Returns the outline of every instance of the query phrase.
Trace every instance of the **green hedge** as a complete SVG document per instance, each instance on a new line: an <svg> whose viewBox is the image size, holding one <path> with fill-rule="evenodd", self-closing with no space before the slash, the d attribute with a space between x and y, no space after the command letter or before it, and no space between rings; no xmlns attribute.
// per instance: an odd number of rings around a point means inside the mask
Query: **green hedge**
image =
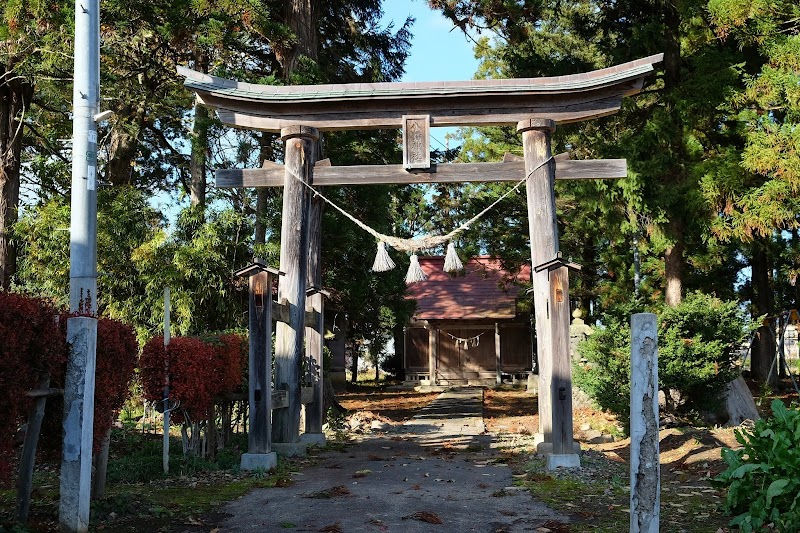
<svg viewBox="0 0 800 533"><path fill-rule="evenodd" d="M736 349L749 331L749 325L736 301L725 301L698 292L689 294L679 306L663 308L658 314L659 329L658 333L659 389L679 391L686 402L679 408L683 411L702 411L714 406L718 395L727 383L737 376ZM624 425L628 426L630 401L630 312L639 312L627 306L625 313L608 313L601 318L602 326L578 347L580 355L588 361L588 365L578 365L575 369L575 381L599 406L616 414Z"/></svg>

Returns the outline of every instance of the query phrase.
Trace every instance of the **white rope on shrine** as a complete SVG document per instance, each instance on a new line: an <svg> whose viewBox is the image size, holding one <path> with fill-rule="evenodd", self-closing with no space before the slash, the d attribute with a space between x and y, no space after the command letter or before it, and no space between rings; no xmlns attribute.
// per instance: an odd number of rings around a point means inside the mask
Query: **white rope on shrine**
<svg viewBox="0 0 800 533"><path fill-rule="evenodd" d="M423 250L434 248L449 242L444 271L453 272L462 269L463 265L458 257L452 242L457 235L468 228L507 197L519 189L521 185L527 181L533 173L555 158L551 156L538 164L513 186L483 210L445 235L423 235L408 239L383 234L375 230L346 211L302 179L300 175L286 167L290 174L308 188L314 195L319 197L366 232L378 239L378 248L372 270L378 272L388 271L396 266L386 250L385 245L389 245L393 249L412 253L411 264L406 278L407 284L427 279L418 262L417 252Z"/></svg>
<svg viewBox="0 0 800 533"><path fill-rule="evenodd" d="M456 346L462 346L466 351L470 346L475 347L479 346L480 342L480 337L485 333L481 333L475 336L467 338L462 338L451 334L446 332L449 337L454 340Z"/></svg>

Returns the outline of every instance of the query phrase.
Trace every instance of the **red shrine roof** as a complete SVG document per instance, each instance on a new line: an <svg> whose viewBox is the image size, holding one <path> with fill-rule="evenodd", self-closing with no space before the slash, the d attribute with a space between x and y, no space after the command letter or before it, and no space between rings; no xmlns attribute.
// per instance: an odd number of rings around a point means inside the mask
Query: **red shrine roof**
<svg viewBox="0 0 800 533"><path fill-rule="evenodd" d="M516 314L516 300L519 294L521 283L531 282L531 270L529 265L524 265L518 273L511 273L503 269L498 259L488 256L476 256L465 263L465 275L452 276L442 270L444 263L444 257L419 257L420 266L428 278L426 281L409 284L406 297L417 301L417 308L414 314L414 320L429 320L480 319L486 318L501 319L515 318Z"/></svg>

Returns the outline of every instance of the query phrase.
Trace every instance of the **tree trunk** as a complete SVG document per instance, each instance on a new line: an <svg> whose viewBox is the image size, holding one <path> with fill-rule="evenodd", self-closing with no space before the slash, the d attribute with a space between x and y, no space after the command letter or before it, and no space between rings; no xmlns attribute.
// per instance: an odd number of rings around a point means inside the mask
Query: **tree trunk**
<svg viewBox="0 0 800 533"><path fill-rule="evenodd" d="M110 440L112 428L110 425L104 436L101 446L100 452L94 455L93 459L94 471L92 482L92 489L91 500L99 500L104 498L105 492L107 473L107 469L110 447Z"/></svg>
<svg viewBox="0 0 800 533"><path fill-rule="evenodd" d="M663 42L664 50L664 85L666 90L665 107L672 120L670 136L670 150L674 154L672 168L663 176L664 187L675 187L683 183L685 178L682 166L685 159L685 152L683 140L683 126L680 113L675 110L676 92L681 85L681 52L680 47L681 37L681 17L674 3L666 2L662 4L665 29ZM665 251L665 303L673 308L682 302L682 279L684 268L685 231L681 214L685 208L685 204L671 205L670 221L667 228L668 237L672 243Z"/></svg>
<svg viewBox="0 0 800 533"><path fill-rule="evenodd" d="M770 275L771 268L766 239L759 239L753 242L752 249L751 267L752 273L753 303L758 316L765 315L769 316L774 310L774 296L772 291ZM758 381L774 386L777 382L777 368L773 369L772 376L769 376L772 365L775 359L775 339L770 324L766 322L757 330L751 353L751 370L753 378Z"/></svg>
<svg viewBox="0 0 800 533"><path fill-rule="evenodd" d="M107 165L107 179L113 186L134 185L133 172L138 146L138 140L143 122L143 116L137 113L132 116L125 116L123 111L120 115L126 124L121 121L113 126L110 134L109 149L109 159Z"/></svg>
<svg viewBox="0 0 800 533"><path fill-rule="evenodd" d="M16 248L11 233L18 218L22 137L22 120L29 109L33 94L33 86L29 84L6 68L5 64L0 64L0 290L9 290L12 277L16 272Z"/></svg>
<svg viewBox="0 0 800 533"><path fill-rule="evenodd" d="M351 383L357 383L358 375L358 370L359 350L352 346L351 350L352 356L351 379Z"/></svg>
<svg viewBox="0 0 800 533"><path fill-rule="evenodd" d="M671 307L676 307L682 302L682 283L683 261L683 244L677 241L672 245L667 248L664 255L665 265L665 303Z"/></svg>
<svg viewBox="0 0 800 533"><path fill-rule="evenodd" d="M209 458L213 459L216 457L218 445L217 440L216 411L216 405L212 403L208 413L208 419L206 431L208 455Z"/></svg>
<svg viewBox="0 0 800 533"><path fill-rule="evenodd" d="M393 335L395 349L393 358L390 366L390 370L394 375L396 379L405 380L405 370L404 366L405 356L405 331L404 324L399 323L394 326L392 333Z"/></svg>
<svg viewBox="0 0 800 533"><path fill-rule="evenodd" d="M265 244L267 227L265 218L271 196L277 193L273 189L260 186L257 191L255 229L254 244ZM275 134L267 132L263 132L259 139L260 147L259 158L262 163L275 160L274 144L277 138Z"/></svg>
<svg viewBox="0 0 800 533"><path fill-rule="evenodd" d="M685 234L683 221L679 215L674 215L667 228L668 236L672 243L665 251L664 255L665 267L665 302L668 306L673 307L679 306L682 300L683 290L682 283L685 265L684 252L685 246L684 244Z"/></svg>
<svg viewBox="0 0 800 533"><path fill-rule="evenodd" d="M283 78L288 81L297 68L300 57L305 56L316 61L318 56L319 41L318 36L318 24L321 0L289 0L286 5L286 24L294 32L296 39L293 44L283 55L279 54L279 60L283 69Z"/></svg>
<svg viewBox="0 0 800 533"><path fill-rule="evenodd" d="M204 210L206 203L206 190L207 186L206 173L206 152L208 145L208 127L209 117L208 110L203 106L195 103L194 110L194 122L192 130L191 139L192 149L190 163L190 198L192 206Z"/></svg>
<svg viewBox="0 0 800 533"><path fill-rule="evenodd" d="M204 211L206 203L206 154L208 147L208 137L209 115L207 108L195 102L194 109L194 119L191 136L190 180L190 193L191 205ZM208 59L201 53L197 53L195 59L195 70L208 74Z"/></svg>

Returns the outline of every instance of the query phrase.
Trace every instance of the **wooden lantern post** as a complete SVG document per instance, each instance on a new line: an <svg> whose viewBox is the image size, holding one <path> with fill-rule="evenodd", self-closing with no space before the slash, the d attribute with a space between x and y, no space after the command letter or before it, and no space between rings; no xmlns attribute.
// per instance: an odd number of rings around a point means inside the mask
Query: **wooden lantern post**
<svg viewBox="0 0 800 533"><path fill-rule="evenodd" d="M276 454L271 450L272 373L272 289L274 281L280 272L273 268L268 267L257 259L253 263L235 272L235 276L248 277L249 309L248 331L249 345L248 370L249 370L248 393L249 417L248 452L241 455L241 470L253 470L258 469L271 470L277 466Z"/></svg>
<svg viewBox="0 0 800 533"><path fill-rule="evenodd" d="M560 467L580 467L580 462L573 439L571 358L569 352L569 326L570 314L569 291L569 270L580 270L581 266L563 260L560 251L553 259L535 267L533 275L544 274L548 284L544 297L546 305L548 334L546 346L540 341L538 345L540 358L547 358L549 389L539 388L539 405L548 404L550 419L548 420L551 433L545 436L540 446L548 452L548 470ZM543 374L540 365L540 380Z"/></svg>

